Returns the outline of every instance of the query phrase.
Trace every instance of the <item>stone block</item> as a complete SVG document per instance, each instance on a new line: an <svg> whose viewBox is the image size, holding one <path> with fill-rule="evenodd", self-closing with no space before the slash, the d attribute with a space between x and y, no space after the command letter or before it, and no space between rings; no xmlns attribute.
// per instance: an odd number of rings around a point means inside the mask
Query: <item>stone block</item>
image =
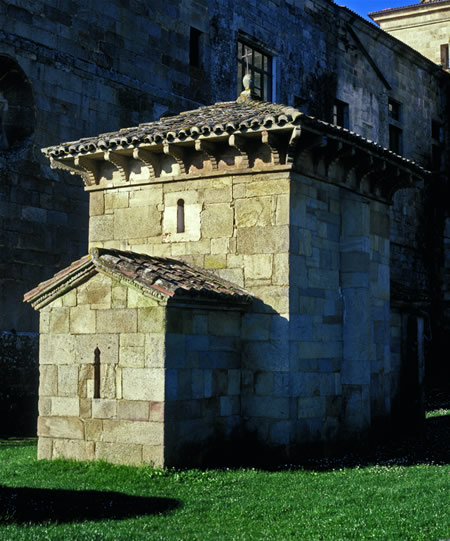
<svg viewBox="0 0 450 541"><path fill-rule="evenodd" d="M229 239L225 237L221 237L216 239L211 239L211 255L220 254L224 255L227 259L227 265L228 263L228 257L230 257L225 254L228 254L229 248Z"/></svg>
<svg viewBox="0 0 450 541"><path fill-rule="evenodd" d="M89 242L94 244L97 242L106 241L114 238L114 219L112 215L105 215L97 216L95 215L90 217L89 224Z"/></svg>
<svg viewBox="0 0 450 541"><path fill-rule="evenodd" d="M127 306L129 308L136 308L155 307L159 306L159 302L155 299L145 295L141 292L131 287L130 287L128 291Z"/></svg>
<svg viewBox="0 0 450 541"><path fill-rule="evenodd" d="M110 191L105 191L104 196L104 202L105 212L117 209L128 208L129 204L129 193L126 191L116 191L118 192Z"/></svg>
<svg viewBox="0 0 450 541"><path fill-rule="evenodd" d="M63 458L81 461L92 460L94 457L95 443L91 441L84 441L69 439L55 439L53 443L53 451L52 458Z"/></svg>
<svg viewBox="0 0 450 541"><path fill-rule="evenodd" d="M304 397L313 396L320 396L320 387L322 375L323 374L306 372L302 372L300 373L293 373L291 376L291 384L292 396L300 396Z"/></svg>
<svg viewBox="0 0 450 541"><path fill-rule="evenodd" d="M289 419L289 397L271 397L270 402L270 407L268 407L268 400L267 396L246 396L244 395L241 400L242 402L242 416L257 417L269 419Z"/></svg>
<svg viewBox="0 0 450 541"><path fill-rule="evenodd" d="M123 368L122 373L122 395L125 400L140 400L165 401L165 383L164 370L157 368Z"/></svg>
<svg viewBox="0 0 450 541"><path fill-rule="evenodd" d="M44 416L50 416L51 414L51 410L52 400L50 397L46 397L40 396L38 402L38 407L39 415Z"/></svg>
<svg viewBox="0 0 450 541"><path fill-rule="evenodd" d="M273 175L266 175L259 177L252 177L252 181L246 185L246 197L249 198L267 195L289 193L289 178L285 177L274 178Z"/></svg>
<svg viewBox="0 0 450 541"><path fill-rule="evenodd" d="M249 342L244 345L243 366L252 370L275 371L287 371L289 368L289 343L284 340L270 340L272 341Z"/></svg>
<svg viewBox="0 0 450 541"><path fill-rule="evenodd" d="M84 426L82 421L75 417L48 417L40 416L38 419L38 436L56 438L79 439L84 439Z"/></svg>
<svg viewBox="0 0 450 541"><path fill-rule="evenodd" d="M273 226L271 227L253 227L239 228L237 231L237 249L239 254L256 254L281 253L289 251L289 226Z"/></svg>
<svg viewBox="0 0 450 541"><path fill-rule="evenodd" d="M208 316L208 331L210 335L223 336L240 336L241 328L241 316L239 312L211 311Z"/></svg>
<svg viewBox="0 0 450 541"><path fill-rule="evenodd" d="M100 310L97 311L97 332L102 333L133 333L137 331L137 322L138 318L137 309L127 308L129 309L122 309Z"/></svg>
<svg viewBox="0 0 450 541"><path fill-rule="evenodd" d="M165 328L165 308L161 307L155 307L151 308L138 308L138 322L137 326L138 332L145 333L160 333L164 332Z"/></svg>
<svg viewBox="0 0 450 541"><path fill-rule="evenodd" d="M232 188L227 179L226 184L222 184L216 183L213 187L204 189L204 199L205 203L228 203L232 201Z"/></svg>
<svg viewBox="0 0 450 541"><path fill-rule="evenodd" d="M127 367L142 368L145 366L145 346L121 346L119 352L119 365L123 367ZM143 339L146 336L141 335Z"/></svg>
<svg viewBox="0 0 450 541"><path fill-rule="evenodd" d="M110 364L101 364L100 377L101 375L100 390L100 396L103 398L110 398L112 399L117 397L116 384L116 370L114 365Z"/></svg>
<svg viewBox="0 0 450 541"><path fill-rule="evenodd" d="M234 214L232 209L229 204L223 203L217 203L215 204L211 204L206 207L201 214L201 233L203 238L231 237L233 234L233 226Z"/></svg>
<svg viewBox="0 0 450 541"><path fill-rule="evenodd" d="M290 316L289 327L289 336L291 340L312 341L313 329L313 315L305 315L293 314Z"/></svg>
<svg viewBox="0 0 450 541"><path fill-rule="evenodd" d="M100 419L87 419L85 422L85 428L86 440L93 441L102 441L103 421Z"/></svg>
<svg viewBox="0 0 450 541"><path fill-rule="evenodd" d="M244 274L245 280L271 279L273 270L273 254L260 254L258 255L244 255Z"/></svg>
<svg viewBox="0 0 450 541"><path fill-rule="evenodd" d="M272 318L274 316L267 314L256 314L248 313L243 315L242 320L242 339L252 341L266 341L270 339L270 333Z"/></svg>
<svg viewBox="0 0 450 541"><path fill-rule="evenodd" d="M117 443L101 442L102 441L96 443L95 448L95 460L104 460L110 463L132 465L138 465L142 463L142 445L138 444L122 443Z"/></svg>
<svg viewBox="0 0 450 541"><path fill-rule="evenodd" d="M332 342L315 342L301 341L298 345L299 359L314 359L339 358L342 354L342 344L340 341Z"/></svg>
<svg viewBox="0 0 450 541"><path fill-rule="evenodd" d="M323 418L325 411L325 398L318 396L305 396L298 398L298 419L319 418Z"/></svg>
<svg viewBox="0 0 450 541"><path fill-rule="evenodd" d="M133 189L129 194L129 207L146 207L150 205L155 206L160 205L163 201L163 190L162 186L158 186L154 184L150 186L144 187L141 189Z"/></svg>
<svg viewBox="0 0 450 541"><path fill-rule="evenodd" d="M79 409L79 399L72 397L52 397L51 400L51 413L53 416L68 417L78 417L80 412Z"/></svg>
<svg viewBox="0 0 450 541"><path fill-rule="evenodd" d="M150 407L150 421L159 422L163 422L165 417L165 403L163 402L151 402Z"/></svg>
<svg viewBox="0 0 450 541"><path fill-rule="evenodd" d="M254 387L256 395L273 395L273 372L263 372L257 371L254 375Z"/></svg>
<svg viewBox="0 0 450 541"><path fill-rule="evenodd" d="M38 460L52 460L52 455L53 441L51 438L39 437L38 442L37 452L37 456Z"/></svg>
<svg viewBox="0 0 450 541"><path fill-rule="evenodd" d="M273 254L273 264L272 285L278 285L285 286L289 285L289 254Z"/></svg>
<svg viewBox="0 0 450 541"><path fill-rule="evenodd" d="M127 303L128 293L132 289L114 282L112 283L111 300L111 308L127 308Z"/></svg>
<svg viewBox="0 0 450 541"><path fill-rule="evenodd" d="M244 228L258 226L272 226L272 197L255 197L248 199L239 199L235 202L236 216L236 226L239 228Z"/></svg>
<svg viewBox="0 0 450 541"><path fill-rule="evenodd" d="M58 389L57 396L70 396L75 397L78 393L78 365L59 365L57 368L57 381Z"/></svg>
<svg viewBox="0 0 450 541"><path fill-rule="evenodd" d="M70 291L69 291L64 294L62 298L63 306L65 307L69 307L76 306L77 304L77 291L78 290L74 289Z"/></svg>
<svg viewBox="0 0 450 541"><path fill-rule="evenodd" d="M118 362L119 342L119 334L96 334L94 335L81 335L77 336L70 362L74 362L75 358L78 364L94 364L94 352L97 347L99 348L101 357L101 364L115 364Z"/></svg>
<svg viewBox="0 0 450 541"><path fill-rule="evenodd" d="M117 415L117 400L107 399L92 399L92 418L109 419L114 419Z"/></svg>
<svg viewBox="0 0 450 541"><path fill-rule="evenodd" d="M94 216L99 216L103 215L105 210L104 201L104 191L94 191L89 193L89 214L92 218Z"/></svg>
<svg viewBox="0 0 450 541"><path fill-rule="evenodd" d="M287 314L289 311L289 287L285 286L254 286L248 289L257 298L261 299L266 305L259 308L263 311L271 313L274 311L279 314Z"/></svg>
<svg viewBox="0 0 450 541"><path fill-rule="evenodd" d="M57 396L57 385L58 381L57 376L57 372L58 368L54 365L41 364L39 369L40 373L39 386L39 397L52 396Z"/></svg>
<svg viewBox="0 0 450 541"><path fill-rule="evenodd" d="M117 240L123 239L155 237L162 234L161 223L161 213L157 210L156 206L150 205L144 207L137 207L122 209L117 209L114 214L114 229L113 236L108 236L109 239L113 238Z"/></svg>
<svg viewBox="0 0 450 541"><path fill-rule="evenodd" d="M212 255L205 255L204 264L205 268L210 269L221 269L226 268L227 264L226 258L226 254L216 254Z"/></svg>
<svg viewBox="0 0 450 541"><path fill-rule="evenodd" d="M150 404L148 401L126 400L118 400L117 403L117 417L120 419L124 419L140 421L145 421L149 420Z"/></svg>
<svg viewBox="0 0 450 541"><path fill-rule="evenodd" d="M93 277L87 282L78 287L77 294L77 302L78 306L83 305L90 305L90 309L107 309L111 308L111 298L112 280L108 277L102 274L98 274Z"/></svg>
<svg viewBox="0 0 450 541"><path fill-rule="evenodd" d="M152 464L155 467L160 467L164 466L164 449L163 445L143 445L142 451L143 453L143 462Z"/></svg>
<svg viewBox="0 0 450 541"><path fill-rule="evenodd" d="M155 334L149 333L145 335L145 367L150 368L160 368L164 367L165 363L165 339L163 334Z"/></svg>
<svg viewBox="0 0 450 541"><path fill-rule="evenodd" d="M65 334L69 332L69 312L68 308L63 307L61 308L53 308L49 314L50 318L49 325L49 333L54 334Z"/></svg>
<svg viewBox="0 0 450 541"><path fill-rule="evenodd" d="M73 334L91 334L96 332L96 315L95 311L90 309L90 307L85 305L86 306L78 306L70 308L70 332Z"/></svg>
<svg viewBox="0 0 450 541"><path fill-rule="evenodd" d="M122 420L103 420L103 441L107 442L124 443L154 445L162 445L164 440L164 424L157 422L145 422Z"/></svg>
<svg viewBox="0 0 450 541"><path fill-rule="evenodd" d="M227 394L231 396L234 395L240 395L241 389L241 373L240 369L233 369L228 371L228 381ZM206 389L206 384L205 387Z"/></svg>

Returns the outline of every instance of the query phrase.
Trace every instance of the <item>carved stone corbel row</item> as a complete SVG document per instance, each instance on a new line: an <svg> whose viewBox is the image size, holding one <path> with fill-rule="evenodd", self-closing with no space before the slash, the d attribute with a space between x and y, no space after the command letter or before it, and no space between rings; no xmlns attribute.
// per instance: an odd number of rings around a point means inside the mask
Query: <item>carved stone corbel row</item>
<svg viewBox="0 0 450 541"><path fill-rule="evenodd" d="M58 169L70 172L71 175L79 175L82 177L83 181L86 185L89 185L89 179L84 170L80 168L70 164L63 162L58 161L51 157L50 158L50 165L51 169Z"/></svg>
<svg viewBox="0 0 450 541"><path fill-rule="evenodd" d="M212 167L214 170L218 169L218 164L216 154L216 147L214 144L204 140L197 139L195 142L195 150L199 152L203 152L207 156L211 163Z"/></svg>
<svg viewBox="0 0 450 541"><path fill-rule="evenodd" d="M245 139L241 136L237 134L233 134L229 136L228 142L229 146L233 148L238 152L242 159L242 167L246 168L249 167L250 162L249 161L249 156L245 149L246 144Z"/></svg>
<svg viewBox="0 0 450 541"><path fill-rule="evenodd" d="M180 174L186 174L185 156L185 152L183 148L170 143L164 142L163 146L163 150L164 154L168 155L174 159L179 166L180 170Z"/></svg>
<svg viewBox="0 0 450 541"><path fill-rule="evenodd" d="M86 185L89 186L95 185L99 183L99 167L97 163L92 159L88 158L84 156L76 156L74 159L74 163L77 167L83 171L82 175Z"/></svg>
<svg viewBox="0 0 450 541"><path fill-rule="evenodd" d="M270 150L271 156L271 165L280 165L280 153L278 148L278 144L276 136L274 134L270 133L266 130L261 131L261 140L263 144L268 146Z"/></svg>
<svg viewBox="0 0 450 541"><path fill-rule="evenodd" d="M104 159L114 165L118 171L121 179L124 182L128 182L129 178L130 164L130 159L122 155L111 151L104 152Z"/></svg>
<svg viewBox="0 0 450 541"><path fill-rule="evenodd" d="M141 161L144 165L148 167L150 174L151 178L154 179L160 175L160 163L158 158L156 154L147 150L139 148L135 148L133 151L133 158L136 160Z"/></svg>

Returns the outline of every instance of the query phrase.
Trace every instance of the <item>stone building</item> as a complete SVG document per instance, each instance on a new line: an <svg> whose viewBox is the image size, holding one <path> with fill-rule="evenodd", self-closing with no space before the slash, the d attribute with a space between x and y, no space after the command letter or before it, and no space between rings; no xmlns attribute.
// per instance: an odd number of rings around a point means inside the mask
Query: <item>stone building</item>
<svg viewBox="0 0 450 541"><path fill-rule="evenodd" d="M391 359L390 254L389 207L395 192L423 182L429 175L422 167L344 129L310 117L293 108L267 102L238 100L205 107L166 119L44 149L54 166L81 176L90 195L89 254L27 294L25 299L41 310L39 456L133 462L150 461L162 466L185 465L207 460L208 451L230 440L253 436L263 452L268 451L274 460L293 458L306 447L330 449L337 444L365 441L370 434L389 426L396 411L393 402L405 381L401 366ZM422 352L420 346L415 361L417 369L416 390L421 385ZM410 408L421 397L410 388ZM424 319L416 318L420 333Z"/></svg>
<svg viewBox="0 0 450 541"><path fill-rule="evenodd" d="M236 99L247 56L256 94L264 100L285 103L315 117L342 126L396 152L430 170L447 172L448 112L448 73L407 45L330 0L228 1L205 0L152 2L112 0L105 5L95 4L86 9L74 4L63 10L56 0L11 0L0 3L0 20L6 21L0 34L0 56L3 73L0 79L0 171L2 175L0 243L4 260L0 280L0 329L2 382L0 404L3 433L33 431L35 393L32 373L36 373L38 317L20 303L22 294L85 252L88 216L87 203L75 176L52 170L37 149L56 142L119 129L216 102ZM436 344L445 345L450 321L444 318L445 273L450 267L444 256L444 245L450 241L444 234L447 176L441 176L424 190L407 188L395 194L391 220L392 280L397 286L399 310L424 317L426 333ZM23 401L13 399L26 389Z"/></svg>

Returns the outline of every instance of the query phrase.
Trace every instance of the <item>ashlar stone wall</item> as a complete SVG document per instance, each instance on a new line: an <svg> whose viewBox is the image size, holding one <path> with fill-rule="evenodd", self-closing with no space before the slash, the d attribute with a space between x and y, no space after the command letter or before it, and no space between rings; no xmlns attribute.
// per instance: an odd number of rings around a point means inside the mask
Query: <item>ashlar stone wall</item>
<svg viewBox="0 0 450 541"><path fill-rule="evenodd" d="M229 434L236 425L239 413L240 365L240 313L236 311L199 309L184 310L165 306L129 287L121 284L100 273L87 282L52 302L41 311L40 388L38 431L39 438L38 457L50 459L61 456L81 460L102 459L111 462L137 464L148 461L156 465L173 465L180 456L179 451L219 434ZM96 396L95 369L95 348L99 349L100 373L99 396Z"/></svg>

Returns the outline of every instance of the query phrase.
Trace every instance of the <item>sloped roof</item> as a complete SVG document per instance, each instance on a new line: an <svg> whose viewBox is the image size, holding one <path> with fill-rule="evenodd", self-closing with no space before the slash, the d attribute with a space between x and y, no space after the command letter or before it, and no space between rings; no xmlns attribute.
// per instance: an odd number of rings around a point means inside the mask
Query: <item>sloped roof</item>
<svg viewBox="0 0 450 541"><path fill-rule="evenodd" d="M99 248L94 248L86 255L24 295L24 301L29 302L38 310L99 272L132 286L137 287L145 295L164 300L175 297L180 299L207 299L229 303L249 303L251 299L250 294L237 286L219 278L206 270L187 264L181 261L167 258L159 258L133 252Z"/></svg>
<svg viewBox="0 0 450 541"><path fill-rule="evenodd" d="M44 148L42 151L49 159L60 160L80 155L84 155L135 148L142 145L162 145L166 143L181 143L198 139L211 138L236 134L250 134L261 130L280 129L307 128L318 133L327 134L350 142L385 157L420 174L427 173L423 168L413 161L396 154L390 150L349 130L305 114L295 108L281 104L253 100L216 103L169 117L163 117L159 120L116 131Z"/></svg>

